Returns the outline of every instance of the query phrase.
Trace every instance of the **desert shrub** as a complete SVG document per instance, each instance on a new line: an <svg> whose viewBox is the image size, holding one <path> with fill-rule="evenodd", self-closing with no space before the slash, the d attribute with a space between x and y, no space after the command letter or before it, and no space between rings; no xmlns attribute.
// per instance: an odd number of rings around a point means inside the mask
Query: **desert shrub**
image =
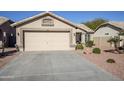
<svg viewBox="0 0 124 93"><path fill-rule="evenodd" d="M109 63L115 63L115 60L110 58L111 59L107 59L106 62Z"/></svg>
<svg viewBox="0 0 124 93"><path fill-rule="evenodd" d="M94 44L94 42L90 40L91 41L87 41L85 45L87 46L85 47L92 47Z"/></svg>
<svg viewBox="0 0 124 93"><path fill-rule="evenodd" d="M84 49L83 44L77 44L75 48L76 50L79 49Z"/></svg>
<svg viewBox="0 0 124 93"><path fill-rule="evenodd" d="M100 54L101 53L101 49L99 48L95 48L91 51L96 54Z"/></svg>

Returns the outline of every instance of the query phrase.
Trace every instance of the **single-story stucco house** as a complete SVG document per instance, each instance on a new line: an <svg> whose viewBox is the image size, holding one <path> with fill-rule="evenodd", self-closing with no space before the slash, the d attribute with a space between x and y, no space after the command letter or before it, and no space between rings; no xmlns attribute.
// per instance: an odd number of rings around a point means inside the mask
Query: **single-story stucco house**
<svg viewBox="0 0 124 93"><path fill-rule="evenodd" d="M2 43L4 42L5 47L14 47L14 46L16 42L16 38L15 35L16 37L16 33L15 29L10 26L13 22L14 23L13 21L5 17L0 17L0 47L2 47Z"/></svg>
<svg viewBox="0 0 124 93"><path fill-rule="evenodd" d="M94 42L96 46L101 47L108 47L106 48L111 47L113 46L111 44L107 42L109 38L110 40L111 37L118 36L120 32L124 32L124 22L119 22L109 21L111 22L107 22L99 26L96 30L93 37L94 37ZM120 42L120 46L124 46L124 41L123 40ZM124 36L120 36L121 39L124 39Z"/></svg>
<svg viewBox="0 0 124 93"><path fill-rule="evenodd" d="M74 50L75 48L76 43L84 43L89 40L92 39L92 35L94 32L94 31L82 24L76 24L69 21L64 18L61 17L57 15L52 13L53 12L43 12L43 13L30 17L20 21L16 22L11 25L12 27L16 28L16 43L18 46L20 51L45 51L62 50Z"/></svg>

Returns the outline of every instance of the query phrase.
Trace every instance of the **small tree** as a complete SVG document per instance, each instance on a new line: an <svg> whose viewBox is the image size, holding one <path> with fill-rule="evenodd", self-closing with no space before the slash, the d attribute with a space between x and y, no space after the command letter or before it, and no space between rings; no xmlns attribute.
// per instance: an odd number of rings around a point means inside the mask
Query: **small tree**
<svg viewBox="0 0 124 93"><path fill-rule="evenodd" d="M111 44L115 44L114 45L115 50L119 53L121 53L119 49L118 43L119 44L121 40L119 36L116 36L111 38L107 41Z"/></svg>

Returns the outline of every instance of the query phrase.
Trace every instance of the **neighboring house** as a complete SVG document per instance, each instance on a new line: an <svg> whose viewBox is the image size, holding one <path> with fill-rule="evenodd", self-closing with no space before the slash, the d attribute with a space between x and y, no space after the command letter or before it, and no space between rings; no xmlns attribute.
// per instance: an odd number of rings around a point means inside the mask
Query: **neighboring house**
<svg viewBox="0 0 124 93"><path fill-rule="evenodd" d="M7 47L14 47L16 40L15 36L16 34L15 29L10 26L13 22L14 24L14 22L5 17L0 17L0 46L1 48L3 41L6 48Z"/></svg>
<svg viewBox="0 0 124 93"><path fill-rule="evenodd" d="M124 22L108 22L106 23L105 23L101 25L97 28L95 33L94 34L94 41L96 46L101 47L112 47L112 45L111 44L107 42L109 38L116 36L118 36L120 32L124 32ZM124 45L124 41L121 41L120 44L120 46L123 46ZM122 39L124 39L124 36L119 37Z"/></svg>
<svg viewBox="0 0 124 93"><path fill-rule="evenodd" d="M84 25L78 25L71 22L57 15L50 12L45 12L40 14L39 14L29 18L22 20L11 25L11 26L16 28L16 43L21 51L44 51L61 50L74 50L75 48L76 43L84 43L88 40L90 39L90 34L93 34L93 31Z"/></svg>

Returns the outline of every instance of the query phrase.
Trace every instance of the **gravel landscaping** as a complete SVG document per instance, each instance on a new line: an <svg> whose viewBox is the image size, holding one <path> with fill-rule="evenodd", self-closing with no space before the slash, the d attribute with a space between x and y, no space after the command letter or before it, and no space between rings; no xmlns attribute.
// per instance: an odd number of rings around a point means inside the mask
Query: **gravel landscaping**
<svg viewBox="0 0 124 93"><path fill-rule="evenodd" d="M92 53L92 48L85 48L85 49L81 51L82 50L78 50L75 52L82 56L86 58L91 62L95 64L105 70L113 74L114 75L115 75L121 79L124 80L124 54L120 54L108 52L102 51L101 54L96 54ZM106 60L108 59L114 59L115 61L115 63L107 63ZM86 51L85 55L84 52L84 51Z"/></svg>

